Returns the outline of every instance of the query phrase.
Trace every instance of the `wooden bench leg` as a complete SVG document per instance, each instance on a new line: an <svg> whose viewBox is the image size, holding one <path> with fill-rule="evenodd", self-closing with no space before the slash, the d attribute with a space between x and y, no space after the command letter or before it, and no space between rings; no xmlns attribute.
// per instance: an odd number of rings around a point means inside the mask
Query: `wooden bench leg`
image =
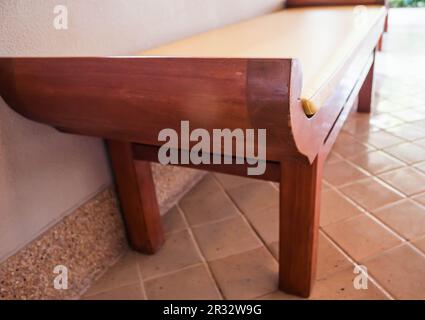
<svg viewBox="0 0 425 320"><path fill-rule="evenodd" d="M388 13L385 19L384 28L384 32L388 32L389 18L389 16Z"/></svg>
<svg viewBox="0 0 425 320"><path fill-rule="evenodd" d="M114 173L122 210L127 230L129 241L132 248L143 253L152 254L156 252L161 246L164 240L160 216L150 164L149 162L136 160L134 159L133 150L131 143L107 140L107 144Z"/></svg>
<svg viewBox="0 0 425 320"><path fill-rule="evenodd" d="M308 161L296 160L288 160L281 163L280 202L280 237L279 280L279 288L288 293L306 297L310 295L315 277L317 254L318 233L320 206L320 198L322 163L321 157L317 157L313 164L309 164Z"/></svg>
<svg viewBox="0 0 425 320"><path fill-rule="evenodd" d="M383 35L381 35L381 38L380 36L379 41L377 47L377 51L382 51L383 41Z"/></svg>
<svg viewBox="0 0 425 320"><path fill-rule="evenodd" d="M361 113L370 113L371 109L372 98L373 92L373 88L374 68L374 64L373 62L365 80L360 90L359 94L357 111Z"/></svg>
<svg viewBox="0 0 425 320"><path fill-rule="evenodd" d="M377 48L378 51L382 51L383 41L384 34L382 34L379 40ZM384 28L384 33L387 33L388 31L388 20L389 18L388 13L385 19Z"/></svg>

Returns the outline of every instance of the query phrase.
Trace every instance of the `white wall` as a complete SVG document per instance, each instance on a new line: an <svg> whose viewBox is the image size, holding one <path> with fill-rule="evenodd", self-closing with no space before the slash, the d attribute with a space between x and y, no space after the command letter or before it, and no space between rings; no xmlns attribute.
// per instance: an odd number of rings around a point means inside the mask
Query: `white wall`
<svg viewBox="0 0 425 320"><path fill-rule="evenodd" d="M145 49L206 30L268 12L282 6L282 0L73 0L0 0L0 56L59 56L127 54ZM49 127L29 121L16 114L0 98L0 262L81 204L102 188L110 183L111 179L103 145L99 139L62 134ZM53 8L59 4L68 6L69 29L57 31L53 27Z"/></svg>

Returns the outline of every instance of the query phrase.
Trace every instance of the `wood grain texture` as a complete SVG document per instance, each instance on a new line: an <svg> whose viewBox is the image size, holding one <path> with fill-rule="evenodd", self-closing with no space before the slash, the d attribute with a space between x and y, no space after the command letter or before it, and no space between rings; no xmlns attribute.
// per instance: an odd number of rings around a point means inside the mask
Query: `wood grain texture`
<svg viewBox="0 0 425 320"><path fill-rule="evenodd" d="M214 155L209 153L210 164L178 164L174 165L177 166L220 173L229 174L246 177L247 175L247 170L250 166L246 162L242 164L236 164L234 157L231 164L224 164L223 160L224 156L221 156L221 164L213 164L212 160L213 160ZM134 159L152 162L159 163L158 154L159 147L139 144L133 144ZM255 176L249 176L250 178L276 182L280 181L280 162L267 161L266 166L266 170L263 175ZM179 159L181 153L186 151L176 149Z"/></svg>
<svg viewBox="0 0 425 320"><path fill-rule="evenodd" d="M268 90L280 92L290 84L279 81L270 82L268 73L248 73L248 67L258 59L161 58L131 57L133 58L0 58L1 64L9 66L4 83L0 88L10 106L19 113L30 119L50 125L67 132L151 145L162 145L157 136L163 128L175 129L179 133L181 121L189 120L192 129L203 128L211 134L214 129L248 129L263 125L274 135L284 135L285 144L273 139L268 141L267 159L278 161L283 153L293 153L295 143L288 122L281 121L283 128L256 119L260 114L258 109L255 115L251 111L255 102L251 93L260 90L255 87L265 82L274 85ZM271 110L261 110L261 117L284 119L288 96L280 95L269 96L269 101L274 100L273 105L282 105L280 109L273 108L273 115L267 115ZM257 64L275 64L290 65L291 59L260 59ZM281 74L278 80L291 77L289 74ZM13 84L14 90L7 89ZM303 113L302 108L295 112ZM269 68L268 72L277 73ZM280 70L289 72L289 68ZM254 74L258 79L251 79Z"/></svg>
<svg viewBox="0 0 425 320"><path fill-rule="evenodd" d="M286 155L293 155L298 154L298 152L290 125L290 93L291 77L301 77L301 73L296 75L292 74L292 60L268 59L258 59L248 61L247 72L247 108L252 128L267 128L267 149L270 154L276 155L280 158ZM301 86L292 91L299 99L301 92ZM295 112L302 110L300 104ZM305 117L303 111L300 117Z"/></svg>
<svg viewBox="0 0 425 320"><path fill-rule="evenodd" d="M125 222L127 229L127 233L131 247L136 250L144 253L151 254L155 253L161 246L164 241L163 233L155 188L151 171L150 163L145 161L137 161L134 159L132 147L130 143L110 140L107 143L109 153L114 173L121 206Z"/></svg>
<svg viewBox="0 0 425 320"><path fill-rule="evenodd" d="M322 158L318 156L312 164L305 160L289 159L282 161L281 166L280 198L279 267L279 288L286 292L304 297L308 297L311 292L315 277L317 256L318 234L321 188L321 179L323 164Z"/></svg>
<svg viewBox="0 0 425 320"><path fill-rule="evenodd" d="M18 112L33 120L53 126L65 132L96 136L106 138L131 246L142 252L153 253L161 246L163 239L158 206L149 162L158 162L158 149L162 142L158 141L158 133L165 127L179 132L181 121L190 120L191 129L204 128L211 134L213 129L267 129L267 169L264 175L256 178L280 182L280 274L279 287L284 291L306 297L310 294L316 269L317 241L320 201L321 178L324 160L331 149L351 109L358 102L358 111L369 111L373 77L374 51L384 30L385 20L383 16L330 80L334 85L332 93L316 114L309 118L304 113L300 99L302 88L302 67L297 59L132 57L122 58L0 58L0 93L7 103ZM189 165L188 167L243 176L247 175L247 165ZM370 4L384 1L336 1L288 0L288 6L344 4Z"/></svg>

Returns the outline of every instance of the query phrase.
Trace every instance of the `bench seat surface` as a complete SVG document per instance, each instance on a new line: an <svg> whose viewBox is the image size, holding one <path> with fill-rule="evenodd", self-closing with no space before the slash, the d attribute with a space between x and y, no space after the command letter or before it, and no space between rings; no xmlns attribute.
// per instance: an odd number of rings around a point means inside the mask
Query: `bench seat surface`
<svg viewBox="0 0 425 320"><path fill-rule="evenodd" d="M385 14L385 6L366 6L367 10L355 10L355 6L342 6L338 7L323 7L286 9L218 29L210 31L159 47L141 52L139 55L148 56L162 56L240 58L295 58L300 61L303 75L303 83L301 99L305 113L310 116L315 114L332 92L332 88L335 84L335 76L370 31Z"/></svg>

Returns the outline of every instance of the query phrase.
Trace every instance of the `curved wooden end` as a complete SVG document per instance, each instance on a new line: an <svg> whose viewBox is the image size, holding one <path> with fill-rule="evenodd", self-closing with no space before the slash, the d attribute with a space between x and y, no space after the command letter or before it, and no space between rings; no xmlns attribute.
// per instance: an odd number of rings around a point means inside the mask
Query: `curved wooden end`
<svg viewBox="0 0 425 320"><path fill-rule="evenodd" d="M278 154L282 157L295 156L299 153L296 146L290 123L290 113L291 79L291 73L293 60L289 59L252 59L247 62L247 108L252 128L263 128L267 129L267 154Z"/></svg>
<svg viewBox="0 0 425 320"><path fill-rule="evenodd" d="M14 109L16 108L17 104L16 90L14 77L13 66L13 58L0 58L0 95L8 105Z"/></svg>

